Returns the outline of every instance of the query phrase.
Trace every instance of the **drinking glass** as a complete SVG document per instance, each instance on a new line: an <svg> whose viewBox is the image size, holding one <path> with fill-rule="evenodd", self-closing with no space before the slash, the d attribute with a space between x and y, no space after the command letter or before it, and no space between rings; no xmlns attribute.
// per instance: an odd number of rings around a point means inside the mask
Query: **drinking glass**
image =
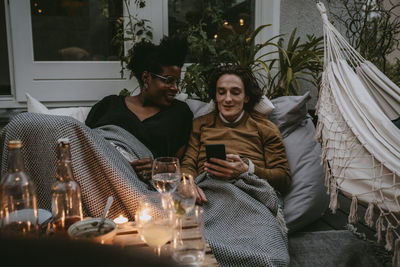
<svg viewBox="0 0 400 267"><path fill-rule="evenodd" d="M152 193L139 198L138 207L135 216L136 225L141 239L151 247L155 248L156 254L160 257L161 251L161 247L171 240L172 240L176 224L172 198L171 195L167 194Z"/></svg>
<svg viewBox="0 0 400 267"><path fill-rule="evenodd" d="M204 227L203 210L201 206L196 206L190 213L182 218L183 227L177 230L174 235L174 239L172 243L172 256L175 261L183 265L187 265L200 266L204 259L205 254L206 242L204 236Z"/></svg>
<svg viewBox="0 0 400 267"><path fill-rule="evenodd" d="M192 175L184 173L182 173L182 178L179 183L178 182L177 188L173 194L173 196L175 207L176 212L178 216L181 215L189 214L189 212L191 212L195 205L196 199L196 190L194 180Z"/></svg>
<svg viewBox="0 0 400 267"><path fill-rule="evenodd" d="M178 183L181 177L181 173L180 168L179 159L175 157L160 157L153 160L152 173L152 181L154 186L158 192L163 193L171 193L175 191L178 185Z"/></svg>

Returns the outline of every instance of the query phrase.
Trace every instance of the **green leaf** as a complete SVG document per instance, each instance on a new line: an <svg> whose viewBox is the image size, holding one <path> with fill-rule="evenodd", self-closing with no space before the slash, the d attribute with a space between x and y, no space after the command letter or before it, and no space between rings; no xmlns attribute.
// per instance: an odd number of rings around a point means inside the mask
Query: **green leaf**
<svg viewBox="0 0 400 267"><path fill-rule="evenodd" d="M126 96L124 97L129 96L130 96L131 93L130 92L128 89L124 88L125 89L122 89L119 93L120 96Z"/></svg>
<svg viewBox="0 0 400 267"><path fill-rule="evenodd" d="M249 41L249 43L252 43L253 42L255 38L258 34L262 30L267 27L272 26L272 24L265 24L263 25L262 25L258 27L255 30L250 36Z"/></svg>

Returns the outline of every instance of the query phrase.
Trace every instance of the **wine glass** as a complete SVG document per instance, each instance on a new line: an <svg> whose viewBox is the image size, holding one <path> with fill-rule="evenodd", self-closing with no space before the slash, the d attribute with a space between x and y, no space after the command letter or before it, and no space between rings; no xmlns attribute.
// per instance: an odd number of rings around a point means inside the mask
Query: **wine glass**
<svg viewBox="0 0 400 267"><path fill-rule="evenodd" d="M151 247L155 248L156 253L159 257L161 253L161 247L169 241L173 239L173 235L176 223L172 197L168 194L151 193L140 198L135 216L136 225L141 239Z"/></svg>
<svg viewBox="0 0 400 267"><path fill-rule="evenodd" d="M175 191L178 185L178 183L181 177L181 173L180 168L179 159L175 157L160 157L153 160L152 171L152 181L154 186L158 192L163 193L171 193Z"/></svg>
<svg viewBox="0 0 400 267"><path fill-rule="evenodd" d="M177 188L173 194L174 203L175 207L175 210L178 215L182 215L189 214L194 207L195 206L196 198L196 190L193 177L192 175L184 173L182 173L182 178L179 183L178 182Z"/></svg>

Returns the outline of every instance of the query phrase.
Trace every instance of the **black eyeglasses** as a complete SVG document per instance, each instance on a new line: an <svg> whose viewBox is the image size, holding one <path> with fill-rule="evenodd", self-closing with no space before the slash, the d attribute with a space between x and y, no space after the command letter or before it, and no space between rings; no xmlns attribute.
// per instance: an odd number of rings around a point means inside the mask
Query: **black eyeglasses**
<svg viewBox="0 0 400 267"><path fill-rule="evenodd" d="M180 81L180 79L176 79L175 77L171 76L163 76L153 73L150 72L151 75L156 77L160 79L166 84L172 87L172 85L173 87L175 83L177 87L179 87Z"/></svg>

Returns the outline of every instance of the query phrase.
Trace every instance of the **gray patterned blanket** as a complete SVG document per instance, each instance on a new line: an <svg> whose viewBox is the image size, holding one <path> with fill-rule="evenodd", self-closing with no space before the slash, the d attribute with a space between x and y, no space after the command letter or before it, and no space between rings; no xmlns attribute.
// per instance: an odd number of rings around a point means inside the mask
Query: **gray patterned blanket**
<svg viewBox="0 0 400 267"><path fill-rule="evenodd" d="M216 258L221 266L288 266L289 262L288 243L280 202L274 190L266 181L259 178L255 175L244 174L235 180L225 181L209 177L204 173L196 178L196 183L203 189L209 202L203 204L205 221L205 232L206 238Z"/></svg>
<svg viewBox="0 0 400 267"><path fill-rule="evenodd" d="M128 132L119 127L109 126L93 130L73 118L69 117L30 113L22 113L15 117L5 126L0 135L0 140L2 147L0 151L1 161L1 174L7 173L7 142L12 139L20 139L23 144L22 150L26 170L30 175L36 186L39 208L51 210L51 185L55 182L56 164L56 155L57 139L68 136L71 144L72 165L75 179L81 187L83 207L86 215L100 217L108 196L113 195L114 201L108 217L116 217L121 213L133 220L138 197L153 189L138 178L129 163L108 140L122 147L135 157L139 158L152 156L150 151Z"/></svg>
<svg viewBox="0 0 400 267"><path fill-rule="evenodd" d="M56 164L56 143L59 138L68 137L71 143L72 164L75 180L81 185L83 205L87 216L100 216L108 196L114 195L114 202L109 217L115 217L122 213L133 219L138 197L154 189L139 179L126 159L114 146L114 144L126 151L134 158L151 157L150 151L133 136L121 128L114 126L107 126L93 130L73 118L31 113L24 113L15 117L0 133L0 141L1 175L7 171L7 142L12 139L20 139L23 143L22 151L27 171L36 185L39 208L50 210L51 199L50 189L55 180ZM269 184L253 175L244 175L233 181L227 182L200 175L196 180L199 186L204 190L209 202L204 205L205 215L206 237L214 254L221 266L285 266L289 265L288 245L279 199Z"/></svg>

